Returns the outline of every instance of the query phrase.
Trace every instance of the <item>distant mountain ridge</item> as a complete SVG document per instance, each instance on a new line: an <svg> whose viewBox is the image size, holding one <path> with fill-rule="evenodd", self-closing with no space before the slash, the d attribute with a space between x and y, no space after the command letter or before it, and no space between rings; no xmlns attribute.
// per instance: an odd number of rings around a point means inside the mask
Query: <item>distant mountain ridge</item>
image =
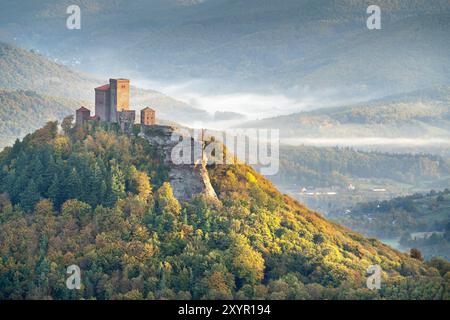
<svg viewBox="0 0 450 320"><path fill-rule="evenodd" d="M0 27L5 39L13 39L25 46L39 49L67 61L79 61L84 70L94 69L103 73L113 70L131 70L156 79L179 80L197 78L211 79L216 84L211 87L226 90L253 90L295 93L328 89L342 91L348 97L357 94L382 96L393 93L413 91L424 87L445 84L450 82L450 35L450 4L445 0L380 0L369 2L362 0L341 1L333 0L316 1L304 0L216 0L185 6L186 1L126 1L122 0L73 1L69 4L80 4L84 17L83 27L77 34L64 29L66 16L65 9L69 3L46 0L39 6L28 6L28 1L19 0L5 6L3 23ZM379 5L382 11L382 30L370 30L366 29L367 9L369 4ZM35 15L31 23L28 15ZM121 47L112 45L121 42Z"/></svg>
<svg viewBox="0 0 450 320"><path fill-rule="evenodd" d="M288 146L282 145L280 149L280 171L270 179L279 185L290 186L299 189L303 187L324 188L336 187L345 188L351 184L355 184L358 179L384 179L417 186L423 183L434 183L441 188L450 181L450 160L435 155L423 154L394 154L378 152L369 152L361 151L350 148L303 146Z"/></svg>
<svg viewBox="0 0 450 320"><path fill-rule="evenodd" d="M281 134L285 137L381 137L404 138L427 137L450 137L450 86L440 86L434 88L415 91L408 94L395 95L380 99L348 106L325 108L255 121L248 122L245 127L279 128Z"/></svg>

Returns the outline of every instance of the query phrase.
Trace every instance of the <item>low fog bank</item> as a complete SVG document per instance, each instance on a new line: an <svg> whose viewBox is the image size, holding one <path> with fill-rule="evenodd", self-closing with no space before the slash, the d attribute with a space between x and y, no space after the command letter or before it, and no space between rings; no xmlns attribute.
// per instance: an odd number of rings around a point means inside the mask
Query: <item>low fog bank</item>
<svg viewBox="0 0 450 320"><path fill-rule="evenodd" d="M283 143L294 145L305 145L328 146L395 146L399 147L404 146L421 146L450 147L450 139L438 138L419 138L415 139L411 138L390 138L378 137L358 138L290 138L282 139Z"/></svg>
<svg viewBox="0 0 450 320"><path fill-rule="evenodd" d="M321 147L348 147L359 150L366 151L375 151L393 153L434 154L446 157L450 157L450 139L440 138L393 138L375 137L365 138L351 137L349 138L289 138L281 139L281 143L286 145L297 146L303 145Z"/></svg>
<svg viewBox="0 0 450 320"><path fill-rule="evenodd" d="M243 115L242 121L256 120L321 108L348 105L381 97L380 93L357 95L351 88L341 89L330 88L317 91L306 88L299 88L293 87L283 91L268 91L264 92L240 90L230 90L222 87L220 81L201 79L172 82L165 82L154 80L138 78L133 78L133 85L145 89L156 90L196 108L204 110L213 116L215 112L230 112ZM207 124L209 126L234 126L241 121L235 119L231 121L220 121Z"/></svg>

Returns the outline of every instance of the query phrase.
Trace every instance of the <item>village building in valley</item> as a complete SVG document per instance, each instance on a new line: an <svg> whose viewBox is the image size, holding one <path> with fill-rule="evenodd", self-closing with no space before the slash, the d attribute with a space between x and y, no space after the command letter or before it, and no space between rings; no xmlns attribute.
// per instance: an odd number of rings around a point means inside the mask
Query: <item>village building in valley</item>
<svg viewBox="0 0 450 320"><path fill-rule="evenodd" d="M136 119L136 111L130 109L130 79L110 79L109 83L95 88L95 116L91 116L91 111L85 107L80 107L76 112L76 125L81 126L88 121L101 121L111 123L117 123L124 132L131 132ZM156 113L154 109L147 107L141 111L140 121L141 125L155 125L156 121Z"/></svg>

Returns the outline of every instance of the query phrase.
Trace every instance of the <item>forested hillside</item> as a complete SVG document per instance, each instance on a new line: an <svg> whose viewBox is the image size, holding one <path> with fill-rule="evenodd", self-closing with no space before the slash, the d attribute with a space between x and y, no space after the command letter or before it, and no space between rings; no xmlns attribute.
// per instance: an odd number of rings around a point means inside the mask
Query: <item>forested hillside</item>
<svg viewBox="0 0 450 320"><path fill-rule="evenodd" d="M4 90L0 88L0 151L7 145L11 143L18 138L26 135L43 126L47 121L52 120L60 119L68 115L73 113L76 108L79 107L79 102L71 99L50 97L50 96L41 95L33 91L18 90L16 91Z"/></svg>
<svg viewBox="0 0 450 320"><path fill-rule="evenodd" d="M349 148L300 146L296 147L290 146L283 146L280 150L280 169L277 175L269 178L276 183L290 188L314 187L325 188L334 187L345 188L350 184L356 184L362 180L384 180L393 184L403 183L415 186L426 185L426 183L443 184L450 178L450 164L448 160L439 156L423 154L395 154L376 152L366 152Z"/></svg>
<svg viewBox="0 0 450 320"><path fill-rule="evenodd" d="M33 90L39 93L61 97L68 97L80 100L85 100L89 98L93 88L99 86L95 78L86 74L78 73L65 66L58 64L39 54L37 52L24 50L6 43L0 42L0 87L9 89Z"/></svg>
<svg viewBox="0 0 450 320"><path fill-rule="evenodd" d="M432 191L426 194L416 194L404 197L400 197L387 201L381 201L365 203L361 203L345 213L341 211L335 212L328 217L343 224L368 236L374 236L380 238L399 238L399 244L405 247L416 247L420 249L426 258L430 258L434 256L442 256L450 260L450 190L446 189L441 192Z"/></svg>
<svg viewBox="0 0 450 320"><path fill-rule="evenodd" d="M255 299L375 299L379 298L428 299L448 299L448 264L440 262L424 263L418 259L398 252L376 240L366 238L327 220L278 192L270 182L245 165L211 166L208 171L219 200L208 200L200 196L181 204L173 195L166 170L154 148L144 139L118 133L117 128L98 124L90 124L83 128L72 128L68 118L62 124L65 134L57 134L57 123L51 123L0 153L0 293L0 299L46 298L55 299L199 299L203 298L220 299L240 298ZM378 292L366 289L366 269L372 264L379 264L383 270L382 288ZM74 263L82 269L82 290L69 291L65 286L66 268Z"/></svg>

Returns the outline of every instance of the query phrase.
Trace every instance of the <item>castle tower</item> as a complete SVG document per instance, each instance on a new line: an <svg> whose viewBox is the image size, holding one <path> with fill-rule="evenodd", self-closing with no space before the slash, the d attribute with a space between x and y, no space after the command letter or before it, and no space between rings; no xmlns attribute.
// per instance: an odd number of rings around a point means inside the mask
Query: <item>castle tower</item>
<svg viewBox="0 0 450 320"><path fill-rule="evenodd" d="M77 126L81 126L91 118L90 115L90 110L84 107L82 107L76 110L76 124Z"/></svg>
<svg viewBox="0 0 450 320"><path fill-rule="evenodd" d="M127 79L110 79L110 83L99 87L95 88L95 112L101 121L116 123L118 122L118 112L125 111L129 111L130 89L130 81Z"/></svg>
<svg viewBox="0 0 450 320"><path fill-rule="evenodd" d="M141 110L141 125L155 125L156 121L155 116L155 110L151 108L147 107Z"/></svg>
<svg viewBox="0 0 450 320"><path fill-rule="evenodd" d="M129 111L130 89L130 81L127 79L110 79L110 108L111 112L110 121L113 122L117 122L118 118L118 112L125 111Z"/></svg>
<svg viewBox="0 0 450 320"><path fill-rule="evenodd" d="M110 105L111 105L110 101L111 95L110 90L110 86L111 85L108 84L95 88L95 113L98 118L102 121L111 122L111 116Z"/></svg>

